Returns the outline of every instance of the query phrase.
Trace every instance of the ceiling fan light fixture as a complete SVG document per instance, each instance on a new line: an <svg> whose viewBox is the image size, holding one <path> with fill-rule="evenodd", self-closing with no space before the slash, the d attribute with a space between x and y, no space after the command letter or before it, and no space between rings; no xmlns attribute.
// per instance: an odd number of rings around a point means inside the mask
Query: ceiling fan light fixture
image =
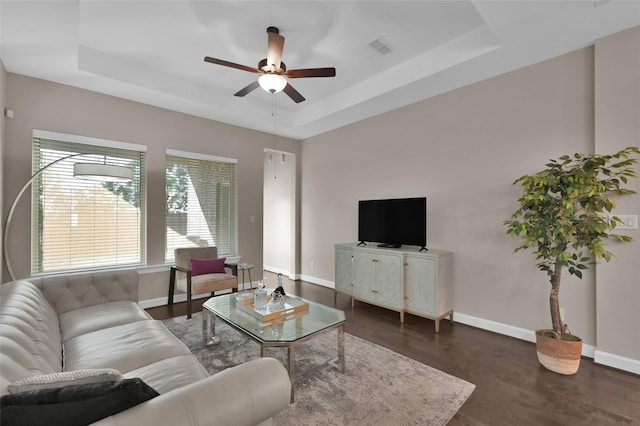
<svg viewBox="0 0 640 426"><path fill-rule="evenodd" d="M288 83L288 79L317 77L336 77L336 70L332 67L288 70L282 59L283 48L285 39L279 34L279 30L275 27L267 27L268 36L267 57L259 61L257 68L247 66L212 57L205 56L204 61L210 63L244 71L259 75L259 78L235 93L234 96L243 97L250 93L259 87L268 92L274 94L283 91L290 99L296 103L303 102L305 99L292 85Z"/></svg>
<svg viewBox="0 0 640 426"><path fill-rule="evenodd" d="M258 82L261 88L268 92L273 93L277 93L282 91L287 85L287 80L281 75L269 73L259 76Z"/></svg>

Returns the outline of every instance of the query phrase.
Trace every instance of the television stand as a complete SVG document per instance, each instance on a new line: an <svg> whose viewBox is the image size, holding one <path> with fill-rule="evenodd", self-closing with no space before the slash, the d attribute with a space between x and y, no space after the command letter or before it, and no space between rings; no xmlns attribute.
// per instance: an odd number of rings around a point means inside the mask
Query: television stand
<svg viewBox="0 0 640 426"><path fill-rule="evenodd" d="M452 253L431 248L426 252L419 252L417 246L391 250L374 247L357 247L356 243L335 244L335 292L348 295L351 299L351 307L355 308L354 300L361 301L400 313L400 323L404 322L405 313L411 314L434 320L435 332L439 332L440 322L447 317L453 323L453 310Z"/></svg>
<svg viewBox="0 0 640 426"><path fill-rule="evenodd" d="M422 246L419 250L419 252L426 251L427 251L429 250L425 247L427 246Z"/></svg>
<svg viewBox="0 0 640 426"><path fill-rule="evenodd" d="M379 244L378 243L377 247L384 248L400 248L401 246L401 244L383 243Z"/></svg>

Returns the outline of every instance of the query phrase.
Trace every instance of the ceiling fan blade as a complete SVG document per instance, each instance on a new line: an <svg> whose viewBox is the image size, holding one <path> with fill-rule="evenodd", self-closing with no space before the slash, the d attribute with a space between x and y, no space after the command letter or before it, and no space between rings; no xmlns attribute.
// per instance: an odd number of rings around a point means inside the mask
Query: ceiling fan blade
<svg viewBox="0 0 640 426"><path fill-rule="evenodd" d="M209 57L208 56L203 59L207 62L219 65L233 68L254 73L263 73L256 68L251 67L231 62L215 58Z"/></svg>
<svg viewBox="0 0 640 426"><path fill-rule="evenodd" d="M291 70L287 71L284 75L289 78L296 78L319 77L335 77L337 71L332 66L327 68L319 68L301 69Z"/></svg>
<svg viewBox="0 0 640 426"><path fill-rule="evenodd" d="M257 80L256 80L239 91L234 94L234 96L242 97L246 95L254 90L259 87L259 84Z"/></svg>
<svg viewBox="0 0 640 426"><path fill-rule="evenodd" d="M294 102L299 103L305 100L305 98L295 89L288 83L287 84L283 90Z"/></svg>
<svg viewBox="0 0 640 426"><path fill-rule="evenodd" d="M267 66L274 65L272 71L276 71L280 69L281 63L284 44L285 40L283 36L279 35L277 28L273 27L269 27L267 30L268 36L267 62Z"/></svg>

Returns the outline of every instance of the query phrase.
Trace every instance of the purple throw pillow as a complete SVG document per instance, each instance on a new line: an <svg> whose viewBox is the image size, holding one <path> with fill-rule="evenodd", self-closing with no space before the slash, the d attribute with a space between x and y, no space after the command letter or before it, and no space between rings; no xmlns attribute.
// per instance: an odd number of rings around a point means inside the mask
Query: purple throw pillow
<svg viewBox="0 0 640 426"><path fill-rule="evenodd" d="M218 259L191 259L192 271L192 276L202 275L212 273L226 273L224 266L226 258L220 258Z"/></svg>

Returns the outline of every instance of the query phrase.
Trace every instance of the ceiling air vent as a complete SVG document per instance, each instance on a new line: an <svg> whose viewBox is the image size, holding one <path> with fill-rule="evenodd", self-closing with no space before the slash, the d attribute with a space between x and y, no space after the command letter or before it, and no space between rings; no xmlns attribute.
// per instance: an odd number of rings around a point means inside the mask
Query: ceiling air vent
<svg viewBox="0 0 640 426"><path fill-rule="evenodd" d="M391 53L395 50L388 41L381 37L378 38L370 42L368 46L381 55L386 55Z"/></svg>

